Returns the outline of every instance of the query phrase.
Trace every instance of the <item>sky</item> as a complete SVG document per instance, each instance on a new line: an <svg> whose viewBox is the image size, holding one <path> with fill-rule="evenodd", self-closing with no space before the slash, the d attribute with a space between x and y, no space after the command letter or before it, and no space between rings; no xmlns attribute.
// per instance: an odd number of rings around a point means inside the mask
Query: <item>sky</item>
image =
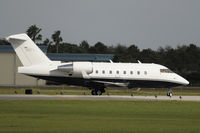
<svg viewBox="0 0 200 133"><path fill-rule="evenodd" d="M13 34L24 33L30 25L35 24L42 29L41 33L43 36L43 40L46 38L51 38L51 35L57 30L61 30L61 35L64 42L68 42L77 44L86 39L91 46L100 41L109 46L115 46L119 44L129 46L133 44L137 45L141 49L145 49L150 48L156 50L161 46L162 47L170 46L174 48L178 45L188 45L193 43L200 47L200 0L0 0L0 37L5 37Z"/></svg>

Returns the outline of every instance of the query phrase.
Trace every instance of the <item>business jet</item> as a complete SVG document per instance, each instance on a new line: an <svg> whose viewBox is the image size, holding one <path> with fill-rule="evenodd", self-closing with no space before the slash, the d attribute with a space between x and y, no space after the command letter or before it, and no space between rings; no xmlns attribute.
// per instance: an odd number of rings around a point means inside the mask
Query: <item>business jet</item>
<svg viewBox="0 0 200 133"><path fill-rule="evenodd" d="M162 65L151 63L141 63L140 61L137 63L115 63L111 61L109 62L80 62L76 61L70 62L53 61L48 58L36 45L26 34L19 34L13 35L5 38L10 42L21 62L23 66L18 67L18 73L24 74L30 76L37 78L66 84L70 85L81 86L86 87L91 90L91 95L101 95L105 92L105 88L129 88L127 89L136 88L168 88L167 96L171 96L172 94L171 88L174 87L188 85L189 83L187 80L172 71L166 67Z"/></svg>

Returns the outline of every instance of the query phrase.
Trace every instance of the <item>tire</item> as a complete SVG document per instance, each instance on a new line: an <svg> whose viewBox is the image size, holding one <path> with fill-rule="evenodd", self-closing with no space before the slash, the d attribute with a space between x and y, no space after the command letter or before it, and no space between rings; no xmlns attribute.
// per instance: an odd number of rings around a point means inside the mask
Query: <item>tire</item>
<svg viewBox="0 0 200 133"><path fill-rule="evenodd" d="M96 90L92 90L91 93L93 95L97 95L97 94Z"/></svg>
<svg viewBox="0 0 200 133"><path fill-rule="evenodd" d="M96 92L98 96L99 94L99 96L103 94L102 93L101 90L97 90Z"/></svg>
<svg viewBox="0 0 200 133"><path fill-rule="evenodd" d="M172 97L172 93L170 92L171 93L167 93L167 96Z"/></svg>

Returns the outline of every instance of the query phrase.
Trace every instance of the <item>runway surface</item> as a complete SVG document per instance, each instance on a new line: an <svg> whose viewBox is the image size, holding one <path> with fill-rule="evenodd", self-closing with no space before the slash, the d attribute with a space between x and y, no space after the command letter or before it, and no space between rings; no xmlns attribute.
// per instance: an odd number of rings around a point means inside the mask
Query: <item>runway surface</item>
<svg viewBox="0 0 200 133"><path fill-rule="evenodd" d="M108 96L99 96L81 95L0 95L0 100L125 100L129 101L146 100L163 100L167 101L168 100L185 101L195 101L200 102L200 96L181 96L183 97L175 96L170 97L164 96L156 96L158 97L152 96L114 96L116 95Z"/></svg>

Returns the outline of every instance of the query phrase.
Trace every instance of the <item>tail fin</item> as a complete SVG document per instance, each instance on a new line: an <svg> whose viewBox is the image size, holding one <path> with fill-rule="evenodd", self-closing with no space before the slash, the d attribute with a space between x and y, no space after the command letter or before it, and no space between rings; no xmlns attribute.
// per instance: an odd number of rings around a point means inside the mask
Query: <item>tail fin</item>
<svg viewBox="0 0 200 133"><path fill-rule="evenodd" d="M28 35L24 34L16 34L18 35L13 35L8 37L7 39L11 44L20 60L22 62L23 66L28 66L40 64L47 64L51 62L51 61L36 45L29 37Z"/></svg>

